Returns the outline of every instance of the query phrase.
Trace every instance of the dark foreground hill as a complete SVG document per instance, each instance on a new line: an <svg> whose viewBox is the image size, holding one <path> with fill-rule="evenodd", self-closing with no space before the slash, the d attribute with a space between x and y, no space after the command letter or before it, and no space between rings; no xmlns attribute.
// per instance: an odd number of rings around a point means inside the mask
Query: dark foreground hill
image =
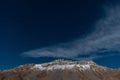
<svg viewBox="0 0 120 80"><path fill-rule="evenodd" d="M97 64L91 61L84 61L78 62L63 60L57 60L52 62L41 64L32 64L22 65L13 69L7 70L1 70L0 73L0 80L120 80L120 69L113 69L97 65Z"/></svg>

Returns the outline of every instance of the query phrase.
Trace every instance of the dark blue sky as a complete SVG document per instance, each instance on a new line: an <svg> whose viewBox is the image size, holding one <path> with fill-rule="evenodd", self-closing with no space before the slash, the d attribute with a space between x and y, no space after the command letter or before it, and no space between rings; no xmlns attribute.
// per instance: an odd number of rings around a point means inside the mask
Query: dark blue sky
<svg viewBox="0 0 120 80"><path fill-rule="evenodd" d="M52 60L57 58L48 57L46 58L37 58L23 57L22 58L21 53L31 50L37 49L48 46L70 41L87 36L88 35L93 31L95 27L93 26L100 18L104 16L104 13L101 6L104 4L105 0L2 0L4 1L0 1L0 68L3 69L11 68L17 66L21 64L30 63L40 63ZM94 60L97 62L103 65L109 66L112 67L118 67L118 63L117 63L112 66L108 62L114 60L113 57L106 60L109 60L107 61L103 59L98 60L100 59ZM104 63L102 64L103 61L106 61L104 65Z"/></svg>

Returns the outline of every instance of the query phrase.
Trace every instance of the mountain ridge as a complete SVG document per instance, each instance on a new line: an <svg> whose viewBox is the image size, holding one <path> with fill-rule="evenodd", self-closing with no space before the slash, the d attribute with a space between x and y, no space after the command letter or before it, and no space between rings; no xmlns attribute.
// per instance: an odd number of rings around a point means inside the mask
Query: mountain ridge
<svg viewBox="0 0 120 80"><path fill-rule="evenodd" d="M51 62L39 64L29 64L21 65L15 68L8 70L1 70L0 73L0 80L120 80L120 68L116 69L109 68L104 66L101 66L92 61L74 61L59 59L60 60L56 60Z"/></svg>

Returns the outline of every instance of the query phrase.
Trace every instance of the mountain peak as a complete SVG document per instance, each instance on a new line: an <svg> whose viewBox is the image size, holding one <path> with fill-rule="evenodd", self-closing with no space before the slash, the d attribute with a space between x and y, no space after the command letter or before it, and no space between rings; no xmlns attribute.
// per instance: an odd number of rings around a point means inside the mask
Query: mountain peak
<svg viewBox="0 0 120 80"><path fill-rule="evenodd" d="M79 61L81 62L77 61L73 61L61 59L57 60L56 60L52 62L40 64L36 64L32 67L33 71L34 69L37 70L42 70L40 71L44 70L48 70L46 71L52 70L50 71L55 70L76 70L74 69L83 70L88 70L94 67L95 69L95 67L99 67L100 66L96 66L98 65L92 61Z"/></svg>
<svg viewBox="0 0 120 80"><path fill-rule="evenodd" d="M30 64L22 65L18 67L8 70L6 70L0 71L0 80L120 80L120 69L111 69L106 67L100 66L95 63L92 61L72 61L60 59L58 60L56 60L51 62L39 64Z"/></svg>
<svg viewBox="0 0 120 80"><path fill-rule="evenodd" d="M82 60L84 61L78 61L66 60L62 59L58 59L51 62L48 62L47 65L48 63L51 64L61 64L59 65L66 64L87 64L96 65L96 63L92 61ZM46 64L46 63L45 63L45 64Z"/></svg>

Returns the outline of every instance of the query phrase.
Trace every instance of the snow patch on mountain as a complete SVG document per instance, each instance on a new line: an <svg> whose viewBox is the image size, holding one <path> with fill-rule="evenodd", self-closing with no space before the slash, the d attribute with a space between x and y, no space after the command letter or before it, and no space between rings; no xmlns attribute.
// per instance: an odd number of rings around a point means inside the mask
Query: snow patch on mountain
<svg viewBox="0 0 120 80"><path fill-rule="evenodd" d="M85 65L75 64L66 64L62 65L56 64L57 65L48 66L46 67L41 65L41 64L38 64L34 65L32 69L46 70L48 71L51 70L63 70L68 69L79 68L81 70L85 70L90 69L90 65L86 64Z"/></svg>

